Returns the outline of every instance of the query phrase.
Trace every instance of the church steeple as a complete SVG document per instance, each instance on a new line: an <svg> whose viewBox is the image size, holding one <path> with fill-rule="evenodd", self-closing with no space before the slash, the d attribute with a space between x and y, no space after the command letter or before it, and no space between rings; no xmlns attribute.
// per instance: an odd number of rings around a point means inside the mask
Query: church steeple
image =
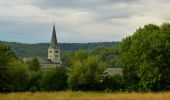
<svg viewBox="0 0 170 100"><path fill-rule="evenodd" d="M60 66L62 62L61 61L60 56L60 52L59 48L57 44L57 40L55 26L54 24L53 27L52 34L50 46L48 49L48 59L49 59L55 64L57 64L57 66Z"/></svg>
<svg viewBox="0 0 170 100"><path fill-rule="evenodd" d="M53 28L51 40L50 47L53 48L57 48L58 44L57 46L57 40L55 28L55 24L54 23Z"/></svg>

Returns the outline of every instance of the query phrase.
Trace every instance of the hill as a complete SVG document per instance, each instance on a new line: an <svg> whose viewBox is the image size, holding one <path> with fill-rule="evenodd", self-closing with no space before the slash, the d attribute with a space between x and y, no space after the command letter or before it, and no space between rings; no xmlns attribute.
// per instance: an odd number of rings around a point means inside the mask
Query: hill
<svg viewBox="0 0 170 100"><path fill-rule="evenodd" d="M0 43L4 43L10 46L12 50L13 51L14 51L17 56L21 58L26 57L39 57L43 58L47 57L47 50L50 44L48 43L44 43L30 44L15 42L10 42L0 41ZM96 43L59 43L59 46L62 54L65 53L69 53L80 49L85 50L89 50L99 46L108 47L114 47L120 43L118 42L100 42Z"/></svg>

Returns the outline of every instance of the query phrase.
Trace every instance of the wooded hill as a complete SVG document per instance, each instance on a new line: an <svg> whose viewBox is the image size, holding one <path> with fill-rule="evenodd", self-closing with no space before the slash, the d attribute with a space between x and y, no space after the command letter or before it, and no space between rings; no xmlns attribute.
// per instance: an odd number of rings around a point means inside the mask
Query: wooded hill
<svg viewBox="0 0 170 100"><path fill-rule="evenodd" d="M15 52L16 55L21 58L26 57L39 57L43 58L47 57L47 51L50 44L48 43L44 43L30 44L15 42L8 42L0 41L2 44L2 42L10 46L13 52ZM60 48L62 54L64 53L68 53L78 50L82 49L83 50L90 50L96 47L102 46L105 47L114 47L120 43L118 42L100 42L98 43L60 43L58 44Z"/></svg>

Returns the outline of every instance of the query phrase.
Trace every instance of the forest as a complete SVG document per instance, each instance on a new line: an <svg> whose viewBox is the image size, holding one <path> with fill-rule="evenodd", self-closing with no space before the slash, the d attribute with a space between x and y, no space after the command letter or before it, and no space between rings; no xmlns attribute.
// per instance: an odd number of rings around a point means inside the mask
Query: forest
<svg viewBox="0 0 170 100"><path fill-rule="evenodd" d="M82 91L97 91L114 92L118 91L139 92L145 92L170 91L170 28L170 23L164 23L160 26L152 24L149 24L139 28L130 36L126 37L119 43L115 45L115 43L108 44L106 47L105 44L97 46L92 46L96 44L87 45L83 48L80 44L76 44L79 48L76 46L69 50L64 49L72 52L64 53L62 57L63 65L47 71L42 71L39 62L37 58L33 58L33 59L25 63L22 60L23 55L20 53L16 54L16 50L22 47L21 46L15 50L6 43L0 43L0 92L5 92L28 91L34 92L39 91L59 91L63 90ZM123 68L123 75L111 75L104 71L110 67L114 67ZM32 57L37 57L37 54ZM44 47L48 49L48 46Z"/></svg>
<svg viewBox="0 0 170 100"><path fill-rule="evenodd" d="M48 53L47 52L48 49L50 44L49 43L45 43L29 44L16 42L12 42L0 41L0 43L3 43L10 46L12 51L18 56L16 57L22 58L26 57L27 58L31 58L35 57L40 58L46 58ZM72 52L78 50L85 50L87 51L100 46L105 47L114 47L118 45L120 43L118 42L100 42L96 43L58 43L58 45L61 51L62 55L64 55Z"/></svg>

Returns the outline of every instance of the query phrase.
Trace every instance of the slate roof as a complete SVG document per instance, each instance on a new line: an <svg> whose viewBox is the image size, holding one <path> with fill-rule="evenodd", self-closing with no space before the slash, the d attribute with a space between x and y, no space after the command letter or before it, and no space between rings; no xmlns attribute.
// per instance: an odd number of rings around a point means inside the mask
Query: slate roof
<svg viewBox="0 0 170 100"><path fill-rule="evenodd" d="M107 72L111 75L116 75L117 74L122 75L123 73L123 69L121 68L107 68L106 71Z"/></svg>
<svg viewBox="0 0 170 100"><path fill-rule="evenodd" d="M55 49L56 47L57 49L57 40L55 28L55 25L53 25L53 28L51 40L50 47Z"/></svg>
<svg viewBox="0 0 170 100"><path fill-rule="evenodd" d="M40 64L59 64L61 63L56 63L52 61L50 60L52 59L45 59L42 58L38 59Z"/></svg>
<svg viewBox="0 0 170 100"><path fill-rule="evenodd" d="M38 59L40 64L53 64L53 62L49 59Z"/></svg>

